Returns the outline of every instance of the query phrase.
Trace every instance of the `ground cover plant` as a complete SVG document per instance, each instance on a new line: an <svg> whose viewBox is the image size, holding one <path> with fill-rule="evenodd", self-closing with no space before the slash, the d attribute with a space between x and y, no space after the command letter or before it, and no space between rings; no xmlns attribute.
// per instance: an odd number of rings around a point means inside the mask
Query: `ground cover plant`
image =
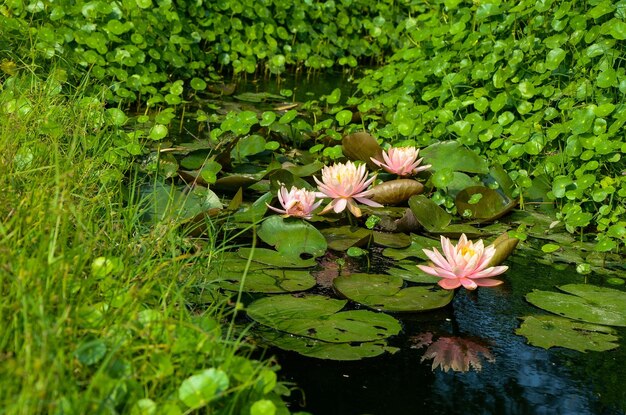
<svg viewBox="0 0 626 415"><path fill-rule="evenodd" d="M289 392L276 378L277 364L259 357L255 344L272 345L318 359L356 360L399 352L393 340L403 331L400 314L446 309L465 290L488 290L507 281L505 259L513 253L558 266L576 265L576 282L525 293L527 302L552 314L522 315L516 332L540 348L560 347L582 352L612 350L621 344L616 328L625 325L623 304L626 190L623 96L626 82L620 56L626 36L625 5L598 1L582 4L566 2L472 3L459 1L374 3L353 1L287 4L278 1L214 4L135 0L119 2L10 2L0 7L2 154L2 249L5 266L0 318L7 328L0 339L0 363L11 375L1 396L12 412L85 412L178 413L200 409L219 413L288 414L280 396ZM337 88L302 100L295 89L283 88L276 93L246 91L220 76L285 72L356 66L371 59L380 64L357 79L354 96ZM424 332L414 337L414 347L445 371L479 370L495 358L481 339L464 338L455 333Z"/></svg>

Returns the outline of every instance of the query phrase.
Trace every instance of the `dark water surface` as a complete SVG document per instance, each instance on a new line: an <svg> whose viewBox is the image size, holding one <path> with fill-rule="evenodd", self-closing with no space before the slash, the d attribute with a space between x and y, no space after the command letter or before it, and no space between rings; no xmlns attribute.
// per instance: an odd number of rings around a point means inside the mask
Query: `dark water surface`
<svg viewBox="0 0 626 415"><path fill-rule="evenodd" d="M524 295L534 288L552 290L558 285L583 281L583 277L571 270L559 271L544 265L529 263L522 258L515 258L509 262L510 270L503 276L507 283L495 288L479 288L476 292L458 291L452 304L439 312L396 315L403 323L404 331L389 343L402 349L398 353L354 362L336 362L307 358L291 352L275 351L282 368L283 380L295 382L304 391L304 395L295 392L291 410L303 409L317 415L349 415L364 414L381 415L404 414L622 414L626 405L626 355L620 346L616 351L581 353L560 348L546 350L528 345L525 338L514 333L520 322L518 317L543 313L524 301ZM496 362L482 361L482 372L444 372L440 369L431 370L431 360L421 361L425 348L412 348L411 337L428 331L436 336L458 336L487 344ZM601 278L592 278L588 281L599 285Z"/></svg>

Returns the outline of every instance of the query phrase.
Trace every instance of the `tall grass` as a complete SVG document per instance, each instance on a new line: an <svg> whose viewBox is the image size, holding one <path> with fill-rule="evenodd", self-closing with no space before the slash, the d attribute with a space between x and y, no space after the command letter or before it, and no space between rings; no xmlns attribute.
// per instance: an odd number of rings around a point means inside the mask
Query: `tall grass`
<svg viewBox="0 0 626 415"><path fill-rule="evenodd" d="M229 319L225 303L230 300L209 285L211 263L225 247L211 225L205 238L191 240L172 222L148 226L141 221L143 209L134 194L134 181L139 179L129 166L110 166L102 155L114 145L115 128L108 124L102 103L98 99L84 97L80 88L68 91L53 75L44 80L31 73L5 78L0 95L0 413L21 414L53 413L64 414L103 413L185 413L194 409L182 401L178 392L183 381L207 368L216 368L225 372L230 384L218 397L199 389L200 406L208 413L248 414L252 403L264 398L262 408L273 407L266 402L272 399L280 409L286 410L274 392L277 385L274 365L253 360L243 343L226 335Z"/></svg>

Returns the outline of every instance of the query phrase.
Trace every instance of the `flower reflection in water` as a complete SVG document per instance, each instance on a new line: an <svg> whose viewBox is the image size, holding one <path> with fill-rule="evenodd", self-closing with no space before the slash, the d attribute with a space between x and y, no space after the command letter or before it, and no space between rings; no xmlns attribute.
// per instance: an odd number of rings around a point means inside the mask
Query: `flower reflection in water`
<svg viewBox="0 0 626 415"><path fill-rule="evenodd" d="M412 337L410 341L414 344L410 348L419 349L428 346L422 358L422 361L432 359L432 369L435 370L438 366L446 373L449 369L456 372L467 372L473 369L479 372L482 368L482 357L491 363L495 362L495 358L484 343L479 340L471 340L459 337L440 337L435 341L433 341L433 333L427 332Z"/></svg>

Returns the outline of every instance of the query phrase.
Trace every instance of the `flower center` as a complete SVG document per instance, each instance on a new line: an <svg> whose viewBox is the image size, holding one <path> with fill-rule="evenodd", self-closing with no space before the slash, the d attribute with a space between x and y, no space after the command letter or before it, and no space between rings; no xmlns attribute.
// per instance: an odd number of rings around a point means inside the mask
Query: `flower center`
<svg viewBox="0 0 626 415"><path fill-rule="evenodd" d="M476 252L472 247L468 246L463 246L460 251L461 255L464 256L468 253L471 257L472 256L476 255Z"/></svg>

